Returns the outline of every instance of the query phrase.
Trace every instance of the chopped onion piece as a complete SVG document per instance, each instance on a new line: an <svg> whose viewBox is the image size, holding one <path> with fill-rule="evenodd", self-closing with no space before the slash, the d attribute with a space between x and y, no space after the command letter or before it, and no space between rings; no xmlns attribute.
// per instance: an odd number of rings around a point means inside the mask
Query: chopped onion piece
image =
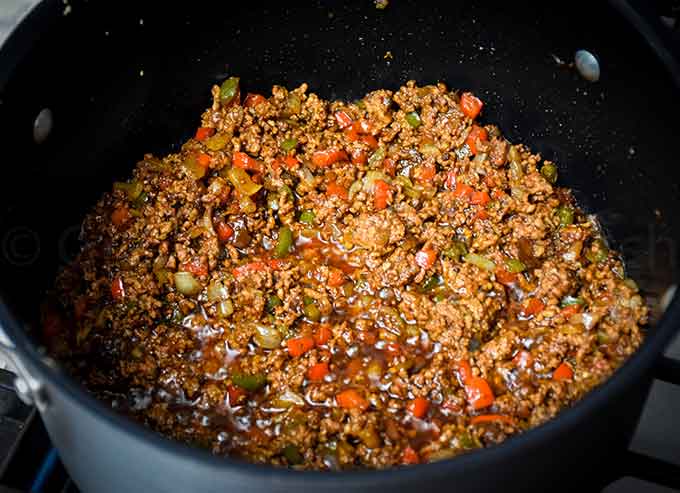
<svg viewBox="0 0 680 493"><path fill-rule="evenodd" d="M278 396L272 403L274 407L281 408L289 408L295 406L304 406L305 404L304 398L299 394L288 389L286 389L283 393Z"/></svg>
<svg viewBox="0 0 680 493"><path fill-rule="evenodd" d="M215 280L210 283L207 290L207 295L208 301L213 302L224 300L228 299L228 292L226 288L221 281Z"/></svg>
<svg viewBox="0 0 680 493"><path fill-rule="evenodd" d="M219 318L226 318L233 314L234 310L233 303L230 299L226 299L218 304L217 310Z"/></svg>
<svg viewBox="0 0 680 493"><path fill-rule="evenodd" d="M255 326L255 333L253 337L255 343L259 346L266 349L274 349L280 346L282 338L279 330L275 327L257 324Z"/></svg>
<svg viewBox="0 0 680 493"><path fill-rule="evenodd" d="M178 291L185 295L190 296L198 294L202 290L202 286L195 278L191 273L181 271L174 274L175 285Z"/></svg>

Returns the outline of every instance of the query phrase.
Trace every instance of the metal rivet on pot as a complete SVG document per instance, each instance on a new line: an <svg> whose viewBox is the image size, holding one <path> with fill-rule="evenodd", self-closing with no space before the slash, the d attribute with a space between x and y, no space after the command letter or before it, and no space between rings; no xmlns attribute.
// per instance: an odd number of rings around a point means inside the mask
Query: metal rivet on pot
<svg viewBox="0 0 680 493"><path fill-rule="evenodd" d="M35 119L33 126L33 135L34 141L38 144L43 143L47 138L51 132L53 127L53 116L52 111L48 108L44 108L39 113Z"/></svg>
<svg viewBox="0 0 680 493"><path fill-rule="evenodd" d="M18 374L14 380L14 387L17 397L24 403L29 406L33 405L41 412L46 410L49 404L46 392L42 384L26 373L26 369L22 367L23 368L17 368ZM22 366L19 362L18 366Z"/></svg>
<svg viewBox="0 0 680 493"><path fill-rule="evenodd" d="M16 394L23 403L30 406L34 404L30 391L29 387L26 381L22 377L16 376L14 382L14 386Z"/></svg>
<svg viewBox="0 0 680 493"><path fill-rule="evenodd" d="M574 60L575 66L581 76L585 79L591 82L595 82L599 80L600 76L600 69L598 60L593 54L586 50L577 50L574 56Z"/></svg>
<svg viewBox="0 0 680 493"><path fill-rule="evenodd" d="M665 311L670 304L674 296L677 289L677 285L673 284L668 287L662 296L659 303L662 310Z"/></svg>

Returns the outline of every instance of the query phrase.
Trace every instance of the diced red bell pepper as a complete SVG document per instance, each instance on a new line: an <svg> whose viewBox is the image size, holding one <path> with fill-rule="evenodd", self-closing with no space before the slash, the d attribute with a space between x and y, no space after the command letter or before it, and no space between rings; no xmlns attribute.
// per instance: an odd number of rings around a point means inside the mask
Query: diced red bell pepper
<svg viewBox="0 0 680 493"><path fill-rule="evenodd" d="M568 318L579 313L581 309L581 305L577 303L574 303L563 308L560 313L563 317Z"/></svg>
<svg viewBox="0 0 680 493"><path fill-rule="evenodd" d="M212 160L211 156L205 153L199 152L198 152L196 156L196 162L202 167L206 169L208 168Z"/></svg>
<svg viewBox="0 0 680 493"><path fill-rule="evenodd" d="M455 189L453 193L454 197L463 198L469 200L474 191L472 187L461 182L458 182Z"/></svg>
<svg viewBox="0 0 680 493"><path fill-rule="evenodd" d="M218 221L215 228L218 239L222 242L226 242L233 236L234 232L233 228L224 221Z"/></svg>
<svg viewBox="0 0 680 493"><path fill-rule="evenodd" d="M374 208L377 210L381 210L386 208L392 199L392 192L391 188L389 184L382 180L376 180L374 183Z"/></svg>
<svg viewBox="0 0 680 493"><path fill-rule="evenodd" d="M470 377L465 384L465 390L468 402L475 409L481 409L490 406L494 401L494 395L487 381L481 377Z"/></svg>
<svg viewBox="0 0 680 493"><path fill-rule="evenodd" d="M319 167L328 167L337 162L342 161L349 161L347 154L344 150L336 149L327 149L325 150L317 151L313 153L311 161L314 166Z"/></svg>
<svg viewBox="0 0 680 493"><path fill-rule="evenodd" d="M337 287L342 286L345 282L345 277L343 272L339 269L331 268L329 270L328 281L328 285L332 287Z"/></svg>
<svg viewBox="0 0 680 493"><path fill-rule="evenodd" d="M351 160L352 164L366 164L367 162L367 153L364 151L360 149L354 149L351 153Z"/></svg>
<svg viewBox="0 0 680 493"><path fill-rule="evenodd" d="M195 139L199 141L203 141L214 134L215 132L215 128L209 127L199 127L196 132L195 137Z"/></svg>
<svg viewBox="0 0 680 493"><path fill-rule="evenodd" d="M207 263L196 257L192 259L181 264L179 269L180 271L189 272L197 276L204 276L208 274L208 267Z"/></svg>
<svg viewBox="0 0 680 493"><path fill-rule="evenodd" d="M508 285L515 283L517 280L517 274L509 272L504 269L499 269L495 271L496 278L501 284Z"/></svg>
<svg viewBox="0 0 680 493"><path fill-rule="evenodd" d="M428 269L433 266L437 258L437 253L433 249L429 248L424 248L415 253L415 261L418 266L424 269Z"/></svg>
<svg viewBox="0 0 680 493"><path fill-rule="evenodd" d="M483 191L474 191L470 196L470 204L477 205L482 205L482 206L486 205L490 202L490 198L487 192Z"/></svg>
<svg viewBox="0 0 680 493"><path fill-rule="evenodd" d="M463 360L457 361L457 369L460 381L463 385L473 376L471 366L468 361Z"/></svg>
<svg viewBox="0 0 680 493"><path fill-rule="evenodd" d="M241 265L233 269L232 272L236 279L242 278L250 273L257 272L263 272L269 269L275 270L279 270L285 262L278 259L269 259L267 260L260 260Z"/></svg>
<svg viewBox="0 0 680 493"><path fill-rule="evenodd" d="M287 342L288 351L291 356L296 357L300 356L315 347L315 342L313 338L308 336L303 336L293 339L289 339Z"/></svg>
<svg viewBox="0 0 680 493"><path fill-rule="evenodd" d="M365 135L361 135L360 140L366 144L372 149L376 149L378 146L378 142L376 138L369 134Z"/></svg>
<svg viewBox="0 0 680 493"><path fill-rule="evenodd" d="M481 127L482 126L473 125L466 139L466 143L470 149L473 154L477 154L477 148L476 144L478 140L481 141L488 141L488 133L485 128Z"/></svg>
<svg viewBox="0 0 680 493"><path fill-rule="evenodd" d="M369 407L369 403L361 396L357 390L353 389L347 389L342 391L336 395L336 401L339 406L346 409L354 409L365 410Z"/></svg>
<svg viewBox="0 0 680 493"><path fill-rule="evenodd" d="M266 102L266 98L260 94L248 93L244 101L243 106L248 107L253 107L265 102Z"/></svg>
<svg viewBox="0 0 680 493"><path fill-rule="evenodd" d="M117 276L112 280L110 288L112 297L115 301L122 301L125 296L125 291L123 281L121 277Z"/></svg>
<svg viewBox="0 0 680 493"><path fill-rule="evenodd" d="M420 459L418 453L414 449L409 446L404 449L402 455L402 464L408 465L412 465L420 463Z"/></svg>
<svg viewBox="0 0 680 493"><path fill-rule="evenodd" d="M390 176L395 176L396 174L396 163L394 159L389 158L385 158L383 161L383 168L384 172Z"/></svg>
<svg viewBox="0 0 680 493"><path fill-rule="evenodd" d="M531 316L535 315L540 312L545 308L545 304L539 299L534 297L530 297L527 301L522 311L523 315L527 316Z"/></svg>
<svg viewBox="0 0 680 493"><path fill-rule="evenodd" d="M323 324L318 327L318 329L314 332L313 337L314 341L317 346L323 345L327 343L330 339L332 335L330 328L328 325Z"/></svg>
<svg viewBox="0 0 680 493"><path fill-rule="evenodd" d="M233 153L232 162L235 167L256 172L257 173L264 173L265 169L264 165L259 161L251 157L244 152L238 151Z"/></svg>
<svg viewBox="0 0 680 493"><path fill-rule="evenodd" d="M228 385L227 390L229 401L229 406L235 406L239 404L243 400L247 394L246 390L243 389L234 385Z"/></svg>
<svg viewBox="0 0 680 493"><path fill-rule="evenodd" d="M318 382L323 380L325 376L329 373L329 366L327 362L319 362L309 368L307 375L309 380Z"/></svg>
<svg viewBox="0 0 680 493"><path fill-rule="evenodd" d="M116 226L120 226L126 223L130 219L130 214L129 210L127 206L120 206L113 211L111 215L111 219L112 223Z"/></svg>
<svg viewBox="0 0 680 493"><path fill-rule="evenodd" d="M486 414L484 415L478 415L471 418L470 424L476 424L489 422L492 423L503 423L508 424L512 426L516 426L516 422L512 418L508 416L496 414Z"/></svg>
<svg viewBox="0 0 680 493"><path fill-rule="evenodd" d="M348 190L344 187L340 185L335 182L331 182L327 184L326 196L330 197L334 197L332 196L338 197L344 200L348 200Z"/></svg>
<svg viewBox="0 0 680 493"><path fill-rule="evenodd" d="M489 218L489 216L488 212L484 209L480 208L476 213L473 219L476 221L479 220L485 220Z"/></svg>
<svg viewBox="0 0 680 493"><path fill-rule="evenodd" d="M466 92L461 95L460 104L462 112L467 116L472 119L476 118L481 111L483 107L483 103L480 99L476 97L470 92Z"/></svg>
<svg viewBox="0 0 680 493"><path fill-rule="evenodd" d="M346 128L352 125L353 121L349 115L344 111L338 111L335 113L335 117L339 127L342 129Z"/></svg>
<svg viewBox="0 0 680 493"><path fill-rule="evenodd" d="M430 404L428 400L422 397L417 397L410 401L407 406L407 409L410 414L417 418L423 418L426 414L429 408Z"/></svg>
<svg viewBox="0 0 680 493"><path fill-rule="evenodd" d="M424 184L431 182L436 175L436 166L433 164L422 164L415 169L415 177L418 182Z"/></svg>
<svg viewBox="0 0 680 493"><path fill-rule="evenodd" d="M552 378L557 381L567 380L571 380L573 377L573 372L569 365L563 362L557 367L553 373Z"/></svg>

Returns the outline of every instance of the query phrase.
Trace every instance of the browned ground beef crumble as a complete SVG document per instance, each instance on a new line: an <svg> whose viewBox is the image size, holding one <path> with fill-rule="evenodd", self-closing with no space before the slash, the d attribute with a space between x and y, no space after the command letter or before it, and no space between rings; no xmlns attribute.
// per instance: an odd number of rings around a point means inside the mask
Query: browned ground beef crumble
<svg viewBox="0 0 680 493"><path fill-rule="evenodd" d="M555 186L556 168L520 144L510 145L493 125L476 126L477 99L439 84L419 87L411 81L397 91L378 90L353 103L323 101L303 85L291 92L275 85L270 98L250 95L242 102L233 80L223 88L213 87L213 106L204 113L196 137L186 142L179 153L160 158L145 155L128 183L116 183L83 222L84 246L76 262L60 274L46 312L45 329L52 353L96 395L162 434L248 461L313 469L379 468L441 459L497 443L548 420L606 379L640 344L648 311L617 255L607 249L594 219L581 213L568 190Z"/></svg>

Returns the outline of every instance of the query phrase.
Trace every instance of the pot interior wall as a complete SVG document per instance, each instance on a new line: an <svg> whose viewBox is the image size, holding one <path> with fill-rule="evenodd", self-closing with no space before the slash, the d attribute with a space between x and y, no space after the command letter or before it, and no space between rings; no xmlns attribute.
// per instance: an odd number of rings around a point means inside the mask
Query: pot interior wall
<svg viewBox="0 0 680 493"><path fill-rule="evenodd" d="M679 133L677 91L648 47L612 9L599 3L588 10L555 4L490 6L487 2L450 2L445 6L403 1L393 2L384 10L375 9L373 2L314 2L301 9L284 2L258 9L251 3L164 3L162 7L155 2L72 2L67 16L62 3L55 0L41 9L47 20L33 36L35 42L10 74L8 62L18 53L11 40L0 55L4 87L0 87L0 119L3 132L3 191L0 201L0 219L2 276L0 288L14 311L26 321L35 321L40 300L59 267L74 257L81 217L114 180L126 179L144 152L165 153L176 150L196 129L201 111L210 104L210 87L230 75L241 76L243 91L269 93L272 83L293 87L307 81L311 90L327 98L355 98L380 87L394 89L411 78L422 84L443 81L450 86L475 91L486 103L482 120L497 123L512 142L522 141L558 163L561 183L572 188L587 212L598 213L614 245L622 250L631 276L637 279L653 304L676 278L675 242L680 236L675 212L680 204L679 174L676 139ZM556 57L571 63L575 49L590 49L599 58L603 77L595 84L584 81L573 68L556 63ZM33 142L33 119L45 107L54 114L54 131L41 146Z"/></svg>

